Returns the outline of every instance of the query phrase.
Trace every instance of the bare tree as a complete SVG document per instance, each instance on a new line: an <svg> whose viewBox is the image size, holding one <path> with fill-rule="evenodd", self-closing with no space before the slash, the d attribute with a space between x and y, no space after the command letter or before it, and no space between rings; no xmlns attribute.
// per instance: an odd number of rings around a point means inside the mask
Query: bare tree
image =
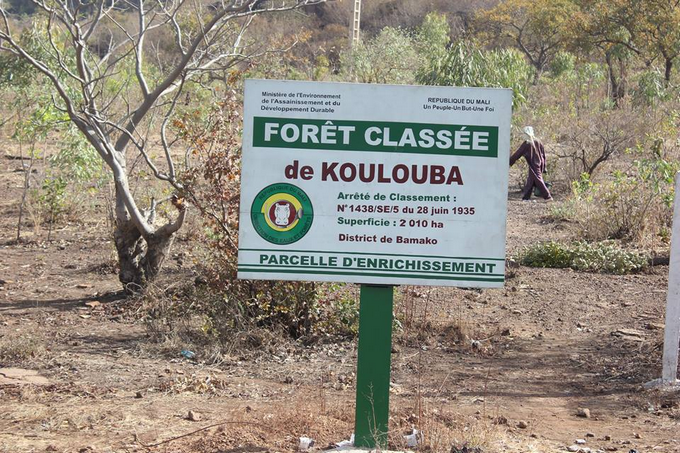
<svg viewBox="0 0 680 453"><path fill-rule="evenodd" d="M267 51L260 46L246 44L245 34L254 17L259 14L269 14L321 3L326 0L216 0L209 3L198 0L30 0L42 15L41 30L45 37L42 52L33 52L13 30L12 18L6 8L0 5L0 49L26 61L41 74L49 79L55 90L54 104L64 111L101 157L112 174L115 185L115 226L114 237L120 265L119 277L128 292L142 287L157 275L174 236L184 223L187 209L182 197L183 189L173 157L174 139L168 128L178 105L186 101L186 87L192 83L200 83L216 73L223 73L237 64ZM129 184L128 161L141 158L155 178L173 190L172 202L177 212L175 218L160 225L155 224L157 203L154 199L144 209L134 197ZM162 58L161 52L149 36L160 36L172 41L171 58ZM157 143L162 151L157 159L150 150ZM131 77L124 76L128 67L132 68Z"/></svg>
<svg viewBox="0 0 680 453"><path fill-rule="evenodd" d="M574 122L565 123L561 135L566 139L563 146L558 149L557 156L567 164L571 180L577 180L581 174L585 173L592 176L601 165L617 155L621 155L627 150L635 147L638 142L638 138L644 136L643 130L653 120L640 112L633 111L629 106L621 106L621 109L599 110L581 114Z"/></svg>

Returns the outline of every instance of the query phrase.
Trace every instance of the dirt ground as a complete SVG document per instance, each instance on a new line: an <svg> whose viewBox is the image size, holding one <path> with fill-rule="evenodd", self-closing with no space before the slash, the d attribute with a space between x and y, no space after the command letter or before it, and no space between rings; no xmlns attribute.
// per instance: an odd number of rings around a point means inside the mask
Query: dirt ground
<svg viewBox="0 0 680 453"><path fill-rule="evenodd" d="M349 437L353 428L355 341L303 345L282 341L260 354L227 353L219 365L204 365L183 357L179 352L159 354L145 327L121 296L116 275L111 272L112 247L103 218L55 227L51 243L27 230L23 244L14 241L21 180L20 161L0 155L0 340L0 414L0 452L224 452L295 451L301 435L312 437L320 449ZM680 411L678 394L642 389L641 385L659 376L668 267L659 266L638 275L613 276L552 269L509 268L506 288L485 291L433 288L400 288L396 308L407 315L403 331L396 336L392 359L391 430L392 446L398 448L413 425L423 432L421 451L536 452L563 452L581 438L592 451L680 452ZM546 203L521 203L516 193L509 194L508 251L511 256L539 236L567 238L571 225L546 221ZM175 254L166 267L166 276L180 278L190 272ZM30 378L12 375L9 366L32 371L49 382L19 383ZM579 409L588 409L590 417L579 416Z"/></svg>

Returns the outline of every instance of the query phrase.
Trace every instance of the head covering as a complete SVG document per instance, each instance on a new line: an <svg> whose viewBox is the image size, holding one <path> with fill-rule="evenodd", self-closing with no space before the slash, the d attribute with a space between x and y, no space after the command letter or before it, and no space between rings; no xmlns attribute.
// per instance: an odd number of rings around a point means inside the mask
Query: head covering
<svg viewBox="0 0 680 453"><path fill-rule="evenodd" d="M533 142L535 139L534 131L532 126L525 126L523 129L524 134L528 137L531 142Z"/></svg>

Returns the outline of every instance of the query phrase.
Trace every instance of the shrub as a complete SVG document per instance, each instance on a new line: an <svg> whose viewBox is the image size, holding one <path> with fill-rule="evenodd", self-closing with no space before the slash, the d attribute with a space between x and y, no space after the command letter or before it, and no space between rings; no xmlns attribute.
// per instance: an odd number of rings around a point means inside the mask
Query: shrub
<svg viewBox="0 0 680 453"><path fill-rule="evenodd" d="M242 124L238 95L234 90L225 95L226 100L207 112L197 111L189 112L180 120L175 121L174 126L182 141L188 145L192 166L183 170L182 179L185 190L183 194L199 212L202 233L192 253L198 255L198 284L174 293L155 295L156 302L150 299L148 312L149 324L152 331L160 331L163 325L182 325L184 318L193 321L183 327L183 336L194 342L227 345L261 336L252 332L261 327L286 334L293 338L313 338L318 334L355 335L358 328L358 301L345 286L290 281L237 280L237 266Z"/></svg>
<svg viewBox="0 0 680 453"><path fill-rule="evenodd" d="M675 174L680 168L680 163L666 160L660 157L636 160L630 170L626 172L616 171L612 173L612 179L602 183L593 183L587 174L573 184L570 202L573 206L574 220L578 221L581 237L591 240L623 239L640 243L658 238L666 238L672 222L673 184Z"/></svg>
<svg viewBox="0 0 680 453"><path fill-rule="evenodd" d="M525 265L531 267L562 268L567 268L571 267L573 258L571 250L566 245L553 241L536 244L531 246L521 253L520 262Z"/></svg>
<svg viewBox="0 0 680 453"><path fill-rule="evenodd" d="M315 326L315 330L325 334L332 334L352 337L358 335L359 323L359 297L347 285L340 283L324 284L322 289L319 293L319 304L320 312L319 323Z"/></svg>
<svg viewBox="0 0 680 453"><path fill-rule="evenodd" d="M594 107L582 110L576 118L565 118L560 127L566 146L559 156L572 168L572 177L582 173L587 173L592 176L606 162L623 155L626 151L639 145L645 136L649 120L643 112L634 110L627 105L617 109Z"/></svg>
<svg viewBox="0 0 680 453"><path fill-rule="evenodd" d="M653 106L668 99L671 93L667 86L664 79L664 75L657 69L651 69L644 72L639 76L637 86L633 91L634 98L638 103L646 105Z"/></svg>
<svg viewBox="0 0 680 453"><path fill-rule="evenodd" d="M576 64L576 56L569 52L563 51L559 51L555 56L549 65L550 73L552 77L559 77L565 74L570 74L574 71Z"/></svg>
<svg viewBox="0 0 680 453"><path fill-rule="evenodd" d="M75 217L89 195L93 195L108 180L100 159L96 151L77 130L74 126L68 125L61 131L61 141L62 145L58 152L48 158L48 166L41 190L37 191L35 195L43 212L43 216L50 225L50 232L54 223L58 221L61 216L68 213Z"/></svg>
<svg viewBox="0 0 680 453"><path fill-rule="evenodd" d="M450 41L449 37L451 30L445 15L435 12L430 12L424 19L418 30L416 38L416 46L418 50L428 61L440 58L446 53L446 49Z"/></svg>
<svg viewBox="0 0 680 453"><path fill-rule="evenodd" d="M386 27L374 38L361 42L353 48L342 53L340 58L343 78L349 81L356 81L364 83L401 84L413 83L415 70L422 64L422 59L416 50L414 39L405 31L398 28Z"/></svg>
<svg viewBox="0 0 680 453"><path fill-rule="evenodd" d="M525 101L532 74L531 68L520 53L512 49L505 49L485 51L479 48L473 41L465 40L459 40L451 45L447 52L440 58L433 59L417 74L417 81L422 84L431 85L485 87L512 88L514 96L514 106L516 107Z"/></svg>
<svg viewBox="0 0 680 453"><path fill-rule="evenodd" d="M316 317L316 287L314 283L266 281L246 281L237 279L238 223L240 188L240 138L242 123L239 111L239 103L235 91L226 96L226 100L207 113L195 112L186 115L174 125L183 141L189 146L194 162L193 168L184 171L182 178L186 196L197 209L206 228L201 242L204 249L198 251L204 255L201 261L201 271L207 279L209 292L201 297L208 302L193 305L196 311L205 314L214 335L219 338L228 338L231 330L249 326L282 326L295 338L309 334Z"/></svg>
<svg viewBox="0 0 680 453"><path fill-rule="evenodd" d="M528 248L522 253L520 263L530 267L569 268L581 271L598 272L614 274L624 274L640 270L647 266L647 257L636 251L623 250L615 241L607 241L592 243L579 241L568 244L552 241L536 244Z"/></svg>

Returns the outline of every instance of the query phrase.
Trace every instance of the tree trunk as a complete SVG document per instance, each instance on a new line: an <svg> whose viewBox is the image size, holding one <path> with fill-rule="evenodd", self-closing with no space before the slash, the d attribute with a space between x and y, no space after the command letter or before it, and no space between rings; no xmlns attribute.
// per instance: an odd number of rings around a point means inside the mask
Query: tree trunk
<svg viewBox="0 0 680 453"><path fill-rule="evenodd" d="M119 266L119 279L123 286L126 292L130 294L139 290L144 286L144 279L140 267L139 259L146 245L139 231L132 221L123 219L116 219L116 223L114 231L114 242L117 250Z"/></svg>
<svg viewBox="0 0 680 453"><path fill-rule="evenodd" d="M153 282L160 272L162 265L174 238L174 232L169 232L164 228L160 228L155 232L144 237L129 216L122 203L120 196L117 191L116 221L114 232L114 241L118 256L119 268L119 279L126 293L130 294L137 293L144 289L149 283ZM151 222L154 213L152 211L149 215Z"/></svg>
<svg viewBox="0 0 680 453"><path fill-rule="evenodd" d="M671 74L672 74L673 58L671 58L665 57L665 75L664 73L666 87L670 84Z"/></svg>
<svg viewBox="0 0 680 453"><path fill-rule="evenodd" d="M608 70L610 90L610 96L616 107L619 107L621 101L625 96L626 92L625 81L625 66L623 61L619 58L619 73L617 76L614 64L613 57L610 52L606 52L605 54Z"/></svg>
<svg viewBox="0 0 680 453"><path fill-rule="evenodd" d="M174 239L174 233L166 234L160 231L146 238L147 249L146 253L141 260L141 265L144 275L149 282L153 281L160 272L166 256Z"/></svg>

